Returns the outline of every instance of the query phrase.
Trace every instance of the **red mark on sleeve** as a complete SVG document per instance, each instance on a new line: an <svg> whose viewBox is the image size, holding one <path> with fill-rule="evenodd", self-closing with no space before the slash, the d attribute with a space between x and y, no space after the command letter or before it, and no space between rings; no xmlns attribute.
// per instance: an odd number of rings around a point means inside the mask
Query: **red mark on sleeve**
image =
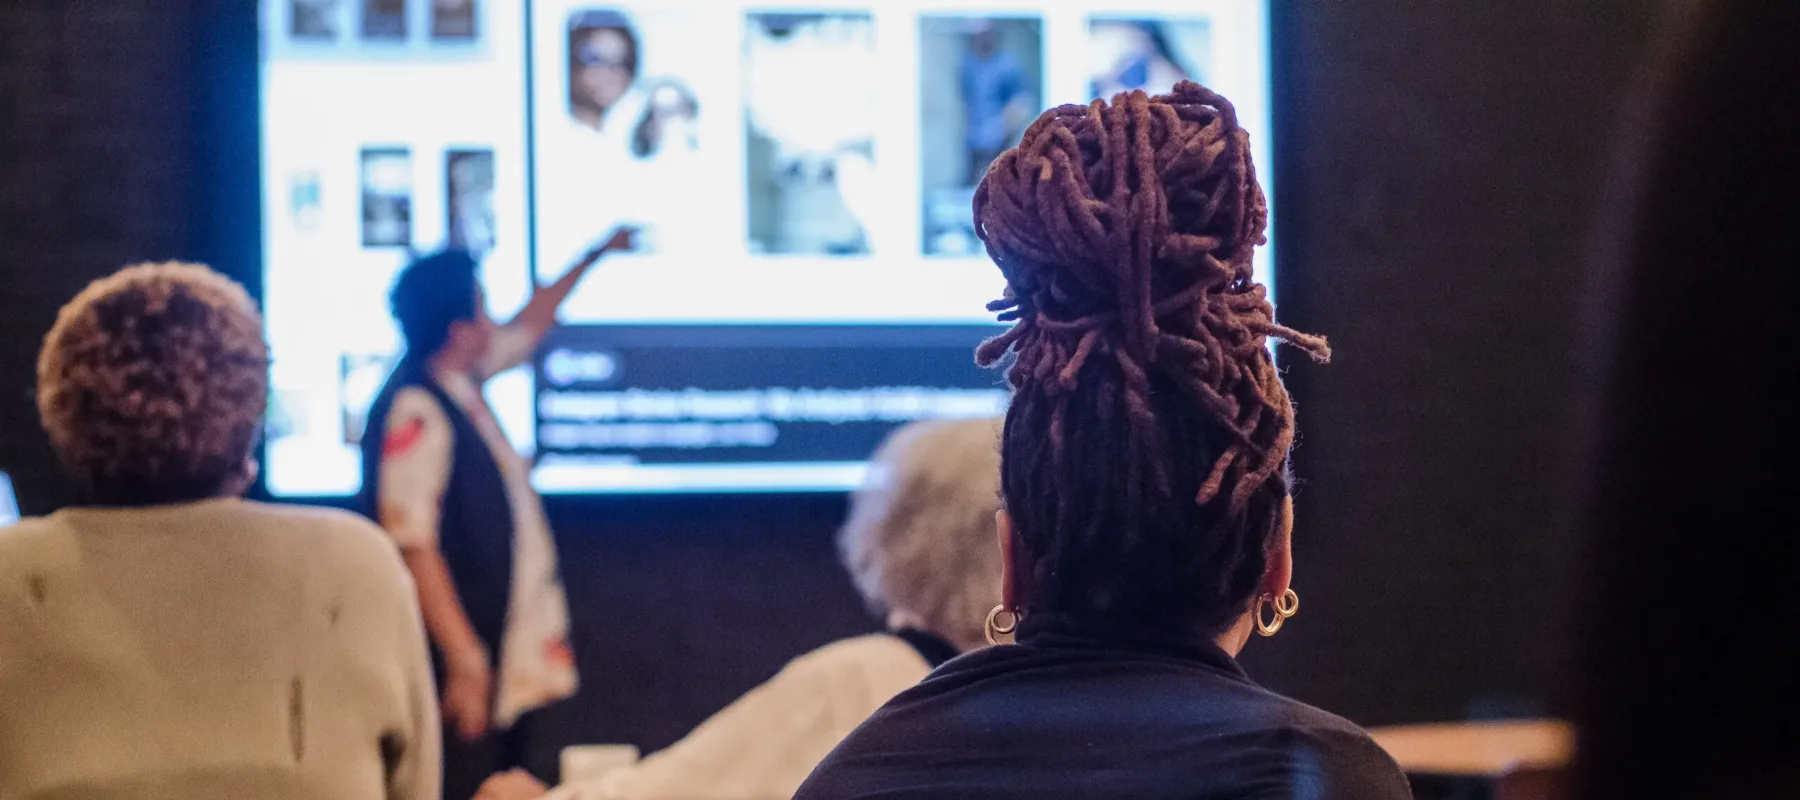
<svg viewBox="0 0 1800 800"><path fill-rule="evenodd" d="M545 645L545 658L549 663L557 665L573 665L573 654L566 639L559 637L553 637L546 640Z"/></svg>
<svg viewBox="0 0 1800 800"><path fill-rule="evenodd" d="M388 458L402 456L414 449L424 439L425 421L421 418L413 417L387 433L383 442L383 457Z"/></svg>

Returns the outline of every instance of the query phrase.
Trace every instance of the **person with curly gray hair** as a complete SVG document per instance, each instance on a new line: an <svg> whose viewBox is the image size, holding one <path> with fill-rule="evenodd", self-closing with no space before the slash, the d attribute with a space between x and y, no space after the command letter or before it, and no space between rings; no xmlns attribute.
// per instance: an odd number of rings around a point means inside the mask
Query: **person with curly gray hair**
<svg viewBox="0 0 1800 800"><path fill-rule="evenodd" d="M993 533L999 502L998 420L980 420L916 423L897 430L877 451L837 539L841 558L869 607L896 633L928 632L961 653L985 645L985 617L999 593L999 556Z"/></svg>
<svg viewBox="0 0 1800 800"><path fill-rule="evenodd" d="M0 531L0 759L0 797L344 799L425 800L439 796L439 724L423 626L401 558L379 527L346 512L261 505L237 499L255 476L253 453L266 407L268 356L256 307L240 286L200 264L164 263L135 265L91 285L62 309L42 348L38 369L38 406L45 431L84 504Z"/></svg>
<svg viewBox="0 0 1800 800"><path fill-rule="evenodd" d="M836 641L793 660L778 674L711 717L681 741L631 767L613 771L595 781L562 785L548 795L553 800L682 800L788 798L838 742L886 701L918 682L940 664L985 644L984 615L1000 598L1000 561L994 532L999 490L998 420L962 420L913 423L894 432L877 451L838 537L840 555L866 602L885 622L886 632ZM477 800L521 800L545 796L546 789L520 772L494 776Z"/></svg>

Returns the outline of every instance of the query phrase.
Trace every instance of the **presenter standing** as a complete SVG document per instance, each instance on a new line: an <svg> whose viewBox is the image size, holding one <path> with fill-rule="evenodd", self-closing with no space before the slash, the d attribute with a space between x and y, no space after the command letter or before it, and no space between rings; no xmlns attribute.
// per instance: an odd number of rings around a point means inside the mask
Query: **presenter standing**
<svg viewBox="0 0 1800 800"><path fill-rule="evenodd" d="M370 432L363 437L364 507L397 542L414 580L431 642L444 719L444 798L468 800L487 775L524 765L526 725L519 724L529 712L572 695L578 682L568 636L568 611L550 530L539 498L530 484L528 462L511 446L481 391L487 378L525 362L555 323L558 309L589 270L606 253L631 247L632 231L621 229L582 256L555 284L538 288L514 320L499 326L487 315L473 256L453 249L420 259L404 269L391 294L391 308L406 343L406 352L370 410Z"/></svg>

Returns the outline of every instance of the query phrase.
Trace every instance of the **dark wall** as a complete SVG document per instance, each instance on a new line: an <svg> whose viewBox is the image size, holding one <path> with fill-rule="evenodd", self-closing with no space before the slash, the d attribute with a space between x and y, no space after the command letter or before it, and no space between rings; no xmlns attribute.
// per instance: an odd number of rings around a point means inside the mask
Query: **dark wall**
<svg viewBox="0 0 1800 800"><path fill-rule="evenodd" d="M31 392L37 346L53 320L56 309L89 281L128 262L176 257L187 247L189 235L191 90L187 66L188 14L178 3L11 0L0 4L0 298L0 469L12 470L28 513L69 499L48 463L51 456L37 426Z"/></svg>
<svg viewBox="0 0 1800 800"><path fill-rule="evenodd" d="M1641 0L1430 4L1350 1L1274 4L1282 316L1289 324L1332 336L1337 364L1294 366L1289 381L1302 407L1297 583L1303 612L1276 640L1255 642L1246 659L1265 682L1369 724L1539 710L1550 703L1563 656L1555 639L1573 566L1571 475L1581 248L1629 70L1647 36L1652 6ZM28 510L41 511L69 499L51 469L30 401L33 353L57 306L90 280L129 261L178 256L212 256L224 270L251 280L254 258L217 246L232 221L245 219L246 183L211 196L200 179L221 142L204 137L232 127L199 102L195 87L248 80L217 65L233 56L201 34L218 9L151 0L8 0L0 12L0 334L0 465L16 471ZM550 505L571 585L587 694L550 715L554 738L662 745L808 647L872 626L835 561L829 535L844 507L837 497L579 500Z"/></svg>
<svg viewBox="0 0 1800 800"><path fill-rule="evenodd" d="M1296 584L1304 609L1294 625L1247 657L1264 680L1365 723L1538 712L1553 704L1574 570L1576 412L1586 239L1636 60L1650 40L1655 4L1641 0L1534 3L1461 2L1421 4L1365 1L1275 4L1278 294L1283 322L1331 338L1336 361L1328 366L1294 363L1287 382L1299 405Z"/></svg>
<svg viewBox="0 0 1800 800"><path fill-rule="evenodd" d="M1660 41L1654 74L1631 118L1627 156L1614 184L1596 260L1597 358L1605 379L1595 403L1588 552L1578 707L1581 797L1702 797L1719 800L1800 796L1800 741L1792 726L1800 705L1800 651L1768 633L1800 630L1800 506L1793 501L1800 430L1781 422L1800 408L1800 373L1793 368L1800 328L1800 194L1800 55L1790 34L1800 28L1800 4L1716 0L1695 3ZM1670 640L1692 637L1704 647L1669 647Z"/></svg>

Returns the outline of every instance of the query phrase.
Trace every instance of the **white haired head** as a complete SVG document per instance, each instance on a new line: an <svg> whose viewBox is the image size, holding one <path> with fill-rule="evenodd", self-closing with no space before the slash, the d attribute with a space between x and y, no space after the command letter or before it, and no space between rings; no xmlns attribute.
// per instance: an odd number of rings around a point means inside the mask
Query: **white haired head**
<svg viewBox="0 0 1800 800"><path fill-rule="evenodd" d="M1000 562L993 521L999 506L999 419L914 422L892 433L874 455L865 484L855 493L847 521L839 531L839 553L862 595L876 613L923 628L966 651L984 644L984 616L1000 597Z"/></svg>

